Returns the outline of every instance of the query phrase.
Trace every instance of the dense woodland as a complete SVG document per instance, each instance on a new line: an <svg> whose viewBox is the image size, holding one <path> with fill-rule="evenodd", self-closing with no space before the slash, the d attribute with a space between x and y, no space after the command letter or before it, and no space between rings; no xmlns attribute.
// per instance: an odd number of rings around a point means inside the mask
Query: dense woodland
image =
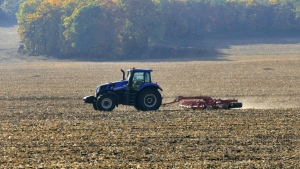
<svg viewBox="0 0 300 169"><path fill-rule="evenodd" d="M141 58L151 43L152 46L167 38L199 38L210 35L280 34L285 33L300 33L300 0L254 0L22 0L0 0L1 5L0 18L5 14L11 16L16 10L16 16L19 26L18 31L21 41L24 45L23 52L32 55L43 55L62 58L105 59L120 59L137 57Z"/></svg>

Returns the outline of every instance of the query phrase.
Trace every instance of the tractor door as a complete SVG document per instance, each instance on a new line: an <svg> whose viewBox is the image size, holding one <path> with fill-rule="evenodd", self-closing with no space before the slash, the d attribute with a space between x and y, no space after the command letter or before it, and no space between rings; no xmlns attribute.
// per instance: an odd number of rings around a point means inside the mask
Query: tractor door
<svg viewBox="0 0 300 169"><path fill-rule="evenodd" d="M151 79L150 72L134 72L132 79L132 82L130 87L132 91L137 91L139 88L143 83L147 83L151 82Z"/></svg>
<svg viewBox="0 0 300 169"><path fill-rule="evenodd" d="M136 106L137 109L139 109L136 104L136 100L138 95L138 91L140 87L143 83L146 83L151 82L151 78L150 73L149 71L137 71L131 70L129 71L128 72L128 86L127 91L123 94L125 94L125 99L124 104L127 105L132 105Z"/></svg>

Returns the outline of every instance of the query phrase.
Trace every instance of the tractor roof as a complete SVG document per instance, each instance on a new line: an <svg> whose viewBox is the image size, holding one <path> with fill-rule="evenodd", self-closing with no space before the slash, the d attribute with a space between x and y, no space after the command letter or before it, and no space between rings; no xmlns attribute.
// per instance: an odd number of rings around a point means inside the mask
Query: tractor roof
<svg viewBox="0 0 300 169"><path fill-rule="evenodd" d="M140 72L151 72L154 70L150 69L138 68L130 68L129 71Z"/></svg>

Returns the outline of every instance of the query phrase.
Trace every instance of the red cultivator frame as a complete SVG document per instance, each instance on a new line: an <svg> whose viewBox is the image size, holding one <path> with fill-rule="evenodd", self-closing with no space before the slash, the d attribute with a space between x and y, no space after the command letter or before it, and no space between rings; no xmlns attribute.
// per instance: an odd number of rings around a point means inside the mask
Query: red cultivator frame
<svg viewBox="0 0 300 169"><path fill-rule="evenodd" d="M183 100L187 100L183 102L178 106L185 108L196 110L211 109L223 109L240 108L242 107L242 103L238 102L239 101L234 99L230 100L214 99L210 98L212 97L204 96L195 96L189 97L179 96L173 101L168 103L162 104L164 105L171 104L182 101Z"/></svg>

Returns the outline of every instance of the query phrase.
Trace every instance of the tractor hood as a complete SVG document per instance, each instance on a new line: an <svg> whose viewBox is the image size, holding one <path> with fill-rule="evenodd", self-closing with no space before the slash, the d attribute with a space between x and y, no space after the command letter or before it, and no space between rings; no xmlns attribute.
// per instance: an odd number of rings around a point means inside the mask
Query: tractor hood
<svg viewBox="0 0 300 169"><path fill-rule="evenodd" d="M128 80L120 80L122 81L111 82L99 85L100 86L97 86L96 90L96 94L100 92L100 91L107 90L115 91L116 90L126 90L127 88Z"/></svg>

